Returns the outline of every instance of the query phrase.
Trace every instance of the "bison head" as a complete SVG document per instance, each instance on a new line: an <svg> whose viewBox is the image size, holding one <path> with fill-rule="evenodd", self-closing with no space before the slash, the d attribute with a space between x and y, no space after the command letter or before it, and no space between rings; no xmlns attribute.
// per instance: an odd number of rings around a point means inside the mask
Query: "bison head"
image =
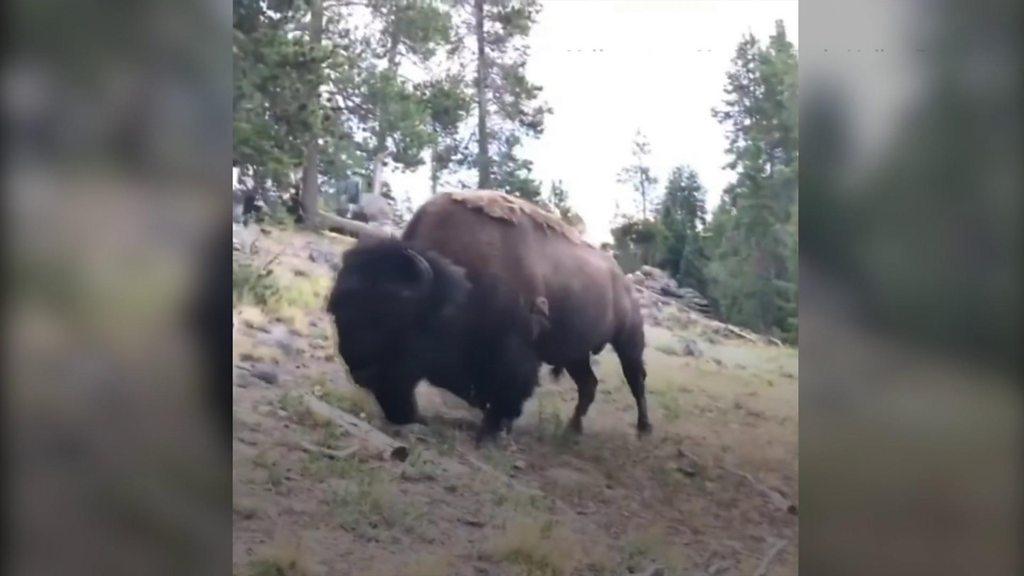
<svg viewBox="0 0 1024 576"><path fill-rule="evenodd" d="M421 254L406 244L394 240L381 243L357 246L346 253L328 304L328 311L333 315L337 331L339 352L356 384L372 392L389 421L399 424L410 423L418 419L414 390L419 380L426 376L438 344L446 332L443 321L462 298L469 286L455 274L454 266L432 255Z"/></svg>

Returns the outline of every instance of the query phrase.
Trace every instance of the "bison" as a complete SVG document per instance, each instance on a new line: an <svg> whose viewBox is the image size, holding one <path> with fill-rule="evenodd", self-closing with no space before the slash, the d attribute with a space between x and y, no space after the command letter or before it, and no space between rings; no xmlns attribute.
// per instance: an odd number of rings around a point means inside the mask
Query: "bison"
<svg viewBox="0 0 1024 576"><path fill-rule="evenodd" d="M512 424L536 386L541 362L552 365L556 374L566 370L578 386L578 401L569 425L572 430L582 432L582 420L595 397L597 382L589 358L610 343L616 352L637 406L637 431L644 435L652 430L646 410L643 319L629 281L610 255L585 243L573 229L537 206L498 192L480 191L437 195L417 210L400 240L364 241L346 253L327 307L336 322L339 351L355 383L373 392L388 421L401 424L420 420L413 390L422 378L457 395L486 413L478 438L484 438Z"/></svg>

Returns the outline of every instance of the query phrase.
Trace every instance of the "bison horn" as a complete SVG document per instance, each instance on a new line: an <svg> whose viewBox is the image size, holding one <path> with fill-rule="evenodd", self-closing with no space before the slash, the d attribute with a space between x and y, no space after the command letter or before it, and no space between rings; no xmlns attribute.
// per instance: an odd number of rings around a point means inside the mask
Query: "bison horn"
<svg viewBox="0 0 1024 576"><path fill-rule="evenodd" d="M417 271L417 280L415 292L418 294L424 294L431 284L433 279L433 271L429 264L421 255L410 249L406 249L405 254L413 264Z"/></svg>

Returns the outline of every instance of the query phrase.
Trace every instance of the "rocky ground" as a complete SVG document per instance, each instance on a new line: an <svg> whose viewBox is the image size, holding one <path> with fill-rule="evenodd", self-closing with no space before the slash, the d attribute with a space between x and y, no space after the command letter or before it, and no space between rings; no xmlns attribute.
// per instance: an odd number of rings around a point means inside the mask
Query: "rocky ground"
<svg viewBox="0 0 1024 576"><path fill-rule="evenodd" d="M601 384L581 437L563 432L576 398L575 386L567 376L555 382L546 374L510 439L478 449L472 442L480 414L445 392L421 384L417 394L429 424L398 429L385 423L372 399L351 384L335 352L333 327L322 308L342 252L353 244L351 239L275 228L252 228L236 235L235 267L234 490L234 573L241 575L286 575L493 576L796 574L797 568L797 351L712 320L640 282L648 323L648 389L655 434L640 440L634 433L635 408L615 357L607 352L594 359Z"/></svg>

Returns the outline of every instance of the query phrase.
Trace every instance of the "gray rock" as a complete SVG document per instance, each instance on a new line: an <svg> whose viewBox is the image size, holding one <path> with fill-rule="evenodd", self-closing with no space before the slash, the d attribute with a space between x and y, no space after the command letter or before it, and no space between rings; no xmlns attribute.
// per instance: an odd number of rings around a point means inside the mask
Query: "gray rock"
<svg viewBox="0 0 1024 576"><path fill-rule="evenodd" d="M372 194L362 194L359 199L359 206L367 218L369 222L393 222L394 216L394 209L391 204L387 199L380 195Z"/></svg>
<svg viewBox="0 0 1024 576"><path fill-rule="evenodd" d="M703 353L696 341L691 339L681 339L681 352L684 356L699 357L703 356Z"/></svg>
<svg viewBox="0 0 1024 576"><path fill-rule="evenodd" d="M279 379L278 375L275 371L267 369L255 369L251 372L253 377L268 384L273 385L277 384Z"/></svg>
<svg viewBox="0 0 1024 576"><path fill-rule="evenodd" d="M309 260L318 264L324 264L336 271L340 268L341 264L339 255L319 248L312 247L308 255Z"/></svg>

